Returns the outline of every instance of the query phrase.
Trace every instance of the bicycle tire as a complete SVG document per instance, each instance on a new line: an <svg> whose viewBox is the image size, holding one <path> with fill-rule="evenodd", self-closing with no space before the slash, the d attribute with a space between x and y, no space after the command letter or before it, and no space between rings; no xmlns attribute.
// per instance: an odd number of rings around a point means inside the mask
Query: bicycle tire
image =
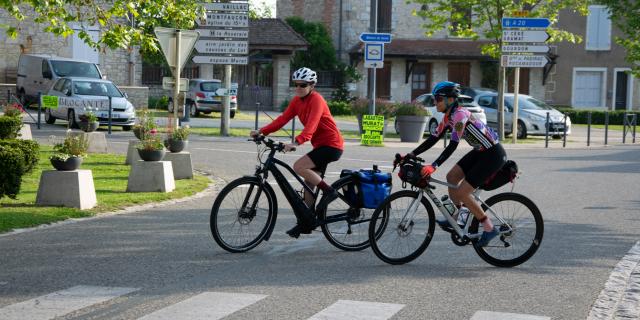
<svg viewBox="0 0 640 320"><path fill-rule="evenodd" d="M275 221L276 200L273 191L263 186L261 181L255 177L243 177L233 181L220 191L213 204L210 219L210 227L213 238L220 247L229 252L236 253L245 252L254 248L263 241L271 226ZM255 212L241 212L242 203L247 199L255 200L254 196L247 198L246 190L251 190L253 195L260 191L260 197L257 201L258 207ZM222 223L223 217L220 212L224 210L229 211L230 222L232 227L230 231L222 231L226 225ZM257 220L264 221L264 226L258 225L256 232L249 235L243 235L243 229L248 229L253 222L259 222ZM235 244L230 242L231 238L235 235L241 235L240 240ZM265 203L266 200L266 209L259 208L261 203ZM239 200L241 204L233 203L232 200ZM238 228L232 228L237 225ZM239 192L237 196L235 192Z"/></svg>
<svg viewBox="0 0 640 320"><path fill-rule="evenodd" d="M544 229L544 224L542 216L538 208L533 201L523 195L515 193L503 193L492 196L484 202L487 204L482 206L485 211L490 207L514 229L510 234L504 234L494 239L485 247L481 247L477 245L477 241L473 241L473 246L478 255L485 261L490 264L499 267L513 267L523 263L533 256L540 246L543 237ZM471 233L476 233L480 226L478 220L474 217L471 225L469 229ZM522 253L516 252L517 248L523 248ZM520 244L514 242L522 239L524 243ZM507 257L507 253L515 253L512 257ZM534 222L535 226L531 229L531 222ZM501 246L498 241L502 242Z"/></svg>
<svg viewBox="0 0 640 320"><path fill-rule="evenodd" d="M377 257L387 263L395 265L407 263L417 258L425 251L433 237L435 226L435 214L433 208L426 197L422 197L421 202L425 210L418 210L412 219L409 230L401 229L399 223L409 205L401 208L402 204L407 200L409 204L418 196L422 196L421 191L402 190L392 194L375 210L369 225L369 237L371 247ZM409 249L403 253L391 255L390 248L402 249L400 248L410 248L399 241L403 239L409 239L416 230L423 230L425 235L417 235L416 239L418 244L415 248ZM416 221L422 221L424 224L416 228ZM380 231L376 230L378 224L384 228ZM385 209L387 214L380 216Z"/></svg>
<svg viewBox="0 0 640 320"><path fill-rule="evenodd" d="M318 218L323 221L329 220L340 217L342 215L349 215L347 219L330 222L321 225L322 232L327 240L334 246L345 251L358 251L363 250L369 247L368 223L373 213L374 209L361 208L357 202L357 193L354 199L350 199L346 192L350 186L357 192L356 181L351 177L344 177L332 184L332 186L340 196L327 204L320 213L318 211ZM323 203L325 201L323 196L319 203Z"/></svg>

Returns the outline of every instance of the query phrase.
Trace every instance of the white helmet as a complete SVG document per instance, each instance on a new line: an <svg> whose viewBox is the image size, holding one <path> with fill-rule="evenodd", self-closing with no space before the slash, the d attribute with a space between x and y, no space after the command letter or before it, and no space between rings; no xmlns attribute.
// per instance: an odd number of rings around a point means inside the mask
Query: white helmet
<svg viewBox="0 0 640 320"><path fill-rule="evenodd" d="M294 72L292 76L292 80L295 81L304 81L315 84L317 83L317 73L312 70L308 68L304 67L302 67Z"/></svg>

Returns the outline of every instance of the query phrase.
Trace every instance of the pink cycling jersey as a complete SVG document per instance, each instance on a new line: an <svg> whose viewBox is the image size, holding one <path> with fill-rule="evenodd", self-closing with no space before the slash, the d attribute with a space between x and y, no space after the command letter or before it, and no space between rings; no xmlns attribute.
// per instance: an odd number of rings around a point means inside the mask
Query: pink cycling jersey
<svg viewBox="0 0 640 320"><path fill-rule="evenodd" d="M441 136L447 128L451 128L451 140L457 142L463 139L476 150L485 150L490 148L499 142L498 135L492 129L488 127L481 121L475 118L471 112L465 108L461 107L452 110L451 117L445 115L436 132L436 136Z"/></svg>

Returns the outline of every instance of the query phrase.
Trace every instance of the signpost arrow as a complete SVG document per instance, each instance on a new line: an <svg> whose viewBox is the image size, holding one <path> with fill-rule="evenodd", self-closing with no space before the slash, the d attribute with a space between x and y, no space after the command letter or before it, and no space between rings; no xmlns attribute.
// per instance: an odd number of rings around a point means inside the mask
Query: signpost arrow
<svg viewBox="0 0 640 320"><path fill-rule="evenodd" d="M546 18L502 18L502 27L505 28L548 28L550 24L550 20Z"/></svg>
<svg viewBox="0 0 640 320"><path fill-rule="evenodd" d="M501 59L501 67L511 67L534 68L539 68L543 67L547 64L548 60L546 56L542 55L503 55Z"/></svg>
<svg viewBox="0 0 640 320"><path fill-rule="evenodd" d="M550 48L548 45L525 45L527 44L519 45L509 45L507 44L502 46L502 52L523 53L545 53L549 52Z"/></svg>
<svg viewBox="0 0 640 320"><path fill-rule="evenodd" d="M505 42L544 42L550 38L547 32L542 30L503 30L502 41Z"/></svg>
<svg viewBox="0 0 640 320"><path fill-rule="evenodd" d="M244 65L248 64L248 57L244 56L204 56L198 55L193 57L192 62L199 64L219 64L226 65L224 64L237 65Z"/></svg>
<svg viewBox="0 0 640 320"><path fill-rule="evenodd" d="M234 41L212 40L201 40L196 43L195 47L198 52L203 53L211 53L234 54L248 54L248 41Z"/></svg>
<svg viewBox="0 0 640 320"><path fill-rule="evenodd" d="M386 43L390 43L391 41L391 34L387 33L361 33L360 36L360 40L363 42L367 42Z"/></svg>

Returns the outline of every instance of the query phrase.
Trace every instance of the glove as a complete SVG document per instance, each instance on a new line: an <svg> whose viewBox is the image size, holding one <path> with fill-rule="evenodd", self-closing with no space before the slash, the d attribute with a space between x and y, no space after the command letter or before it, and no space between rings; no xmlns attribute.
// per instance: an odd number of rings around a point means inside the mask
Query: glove
<svg viewBox="0 0 640 320"><path fill-rule="evenodd" d="M399 165L408 157L413 157L413 155L412 153L408 153L404 155L399 155L401 154L397 153L393 162L394 167L395 166Z"/></svg>
<svg viewBox="0 0 640 320"><path fill-rule="evenodd" d="M436 171L436 167L435 167L432 165L427 165L423 167L421 171L421 175L424 177L427 177L434 173Z"/></svg>

